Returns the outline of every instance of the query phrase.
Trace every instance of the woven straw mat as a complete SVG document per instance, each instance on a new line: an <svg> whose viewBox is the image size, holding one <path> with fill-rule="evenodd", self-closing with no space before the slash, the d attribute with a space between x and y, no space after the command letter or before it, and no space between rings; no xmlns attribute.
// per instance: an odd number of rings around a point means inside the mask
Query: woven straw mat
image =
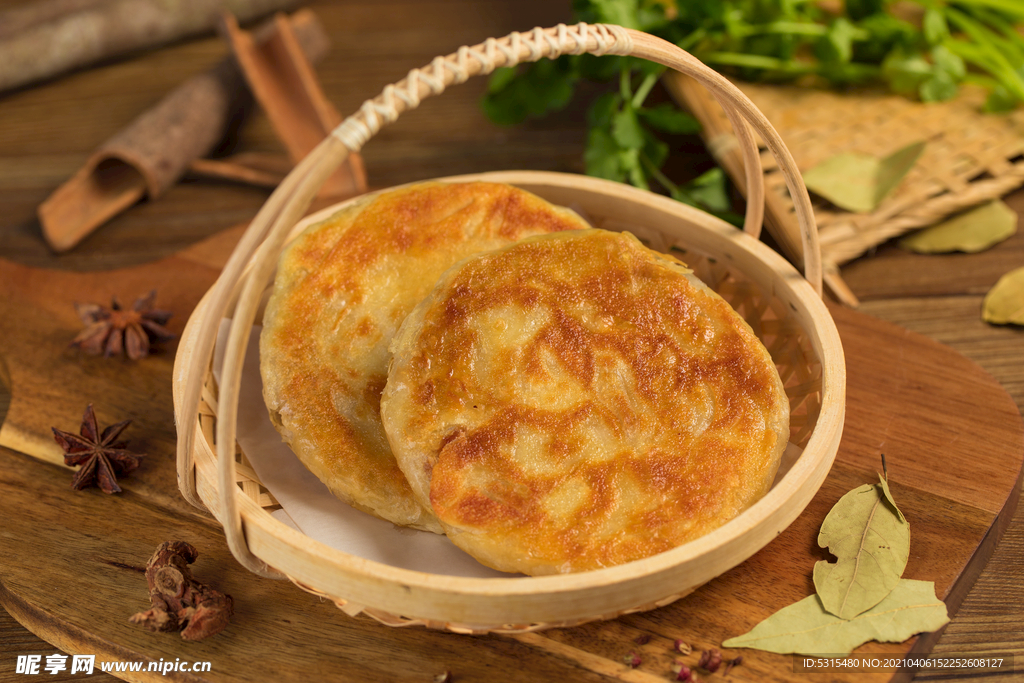
<svg viewBox="0 0 1024 683"><path fill-rule="evenodd" d="M940 103L923 103L887 93L843 94L831 91L787 85L735 83L766 116L781 135L802 172L841 152L858 152L883 157L914 142L926 140L926 147L912 170L872 214L855 214L838 208L824 200L812 196L825 264L833 269L893 237L935 223L952 214L1003 195L1024 184L1024 109L1007 114L987 114L980 111L986 95L980 88L966 87L957 99ZM743 185L742 157L723 110L699 84L678 74L666 75L666 85L674 97L701 121L708 148L742 189ZM761 161L765 176L767 225L790 252L789 236L798 235L792 202L776 162L762 147Z"/></svg>

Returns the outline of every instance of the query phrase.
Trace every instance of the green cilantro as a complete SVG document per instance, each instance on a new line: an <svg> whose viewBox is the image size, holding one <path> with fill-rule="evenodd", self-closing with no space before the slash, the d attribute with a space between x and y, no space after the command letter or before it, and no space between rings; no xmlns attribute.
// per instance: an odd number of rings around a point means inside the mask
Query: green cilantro
<svg viewBox="0 0 1024 683"><path fill-rule="evenodd" d="M642 109L638 112L641 119L650 128L670 134L694 134L700 132L700 125L694 117L687 113L682 111L670 103L663 103L653 107Z"/></svg>
<svg viewBox="0 0 1024 683"><path fill-rule="evenodd" d="M775 81L799 78L836 86L871 81L886 83L894 92L928 102L952 99L966 80L989 89L985 111L1006 112L1024 102L1024 2L1020 0L905 0L901 5L917 4L922 10L913 24L891 11L899 0L851 0L827 6L811 0L571 0L575 21L612 23L651 32L687 50L714 68L741 79ZM698 121L672 104L643 105L664 68L636 58L580 55L495 71L482 105L487 115L496 123L513 124L566 107L581 80L605 82L618 79L618 89L600 96L589 106L587 147L583 156L587 173L647 188L654 184L669 195L736 222L720 168L679 187L660 171L670 152L658 134L692 134L700 130Z"/></svg>

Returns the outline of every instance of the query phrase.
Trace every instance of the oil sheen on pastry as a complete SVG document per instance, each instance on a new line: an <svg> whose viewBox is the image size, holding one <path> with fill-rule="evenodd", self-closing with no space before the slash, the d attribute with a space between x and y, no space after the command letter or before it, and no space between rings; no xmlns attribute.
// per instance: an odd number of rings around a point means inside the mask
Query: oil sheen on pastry
<svg viewBox="0 0 1024 683"><path fill-rule="evenodd" d="M419 501L432 509L451 540L487 566L534 575L602 568L653 555L697 538L729 521L765 494L774 479L789 433L789 406L780 377L766 349L738 314L678 261L647 249L631 235L592 229L530 238L504 249L470 258L446 272L428 297L410 314L392 343L393 359L381 404L383 421L391 446Z"/></svg>
<svg viewBox="0 0 1024 683"><path fill-rule="evenodd" d="M394 523L440 532L436 518L414 496L389 447L380 419L379 404L389 362L388 344L408 313L434 286L438 277L451 265L472 254L506 246L525 236L588 227L574 212L551 205L530 193L505 185L486 183L424 183L370 196L304 231L282 254L259 345L265 398L273 422L302 462L340 498L358 508Z"/></svg>

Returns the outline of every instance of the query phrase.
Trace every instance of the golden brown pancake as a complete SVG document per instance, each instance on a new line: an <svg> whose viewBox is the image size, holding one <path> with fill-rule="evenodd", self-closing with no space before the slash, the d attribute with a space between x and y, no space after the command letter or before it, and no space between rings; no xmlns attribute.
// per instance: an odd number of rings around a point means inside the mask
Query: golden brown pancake
<svg viewBox="0 0 1024 683"><path fill-rule="evenodd" d="M424 183L370 196L304 231L282 254L272 294L266 310L260 344L264 396L273 422L302 462L340 498L358 508L394 523L441 532L435 517L416 500L389 447L380 421L379 402L390 358L388 344L409 311L431 290L440 274L457 261L475 253L506 246L525 236L588 227L577 215L510 186L487 183L444 184Z"/></svg>
<svg viewBox="0 0 1024 683"><path fill-rule="evenodd" d="M597 569L642 558L679 546L724 524L767 493L789 436L788 400L769 353L738 314L678 261L647 249L628 233L584 230L530 238L501 250L469 258L445 273L429 296L410 314L392 343L393 360L380 406L390 444L420 503L430 506L452 541L489 567L534 575Z"/></svg>

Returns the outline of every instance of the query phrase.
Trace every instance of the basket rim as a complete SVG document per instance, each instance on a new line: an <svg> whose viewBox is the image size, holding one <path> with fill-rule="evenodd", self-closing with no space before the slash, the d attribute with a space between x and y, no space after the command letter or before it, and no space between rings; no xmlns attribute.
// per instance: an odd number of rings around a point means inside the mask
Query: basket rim
<svg viewBox="0 0 1024 683"><path fill-rule="evenodd" d="M826 306L811 286L788 261L768 246L709 214L671 199L613 181L572 174L544 171L498 171L432 179L443 182L463 182L474 180L520 184L541 183L602 194L620 201L640 201L686 220L713 234L713 239L731 241L779 274L803 310L791 304L821 361L821 409L803 454L820 454L829 461L823 469L820 459L801 456L787 473L761 500L721 527L700 538L658 554L619 565L570 574L476 578L435 574L396 567L343 552L293 530L244 495L243 518L252 514L249 502L263 522L270 521L270 528L280 540L323 557L339 569L356 574L360 579L392 583L405 588L472 597L510 597L598 589L671 571L678 566L699 559L770 522L773 514L816 475L821 477L793 519L801 513L816 492L834 460L845 412L845 364L838 332ZM175 363L174 403L177 413L185 370L177 365L195 336L209 300L212 287L195 308L184 330ZM365 195L326 208L302 219L293 229L292 234L361 198ZM201 430L197 434L192 450L200 450ZM179 424L199 417L176 415ZM274 566L291 577L293 573L278 564ZM194 458L197 475L202 458ZM208 505L216 514L218 505ZM215 475L210 484L218 487ZM757 552L770 538L750 553Z"/></svg>

